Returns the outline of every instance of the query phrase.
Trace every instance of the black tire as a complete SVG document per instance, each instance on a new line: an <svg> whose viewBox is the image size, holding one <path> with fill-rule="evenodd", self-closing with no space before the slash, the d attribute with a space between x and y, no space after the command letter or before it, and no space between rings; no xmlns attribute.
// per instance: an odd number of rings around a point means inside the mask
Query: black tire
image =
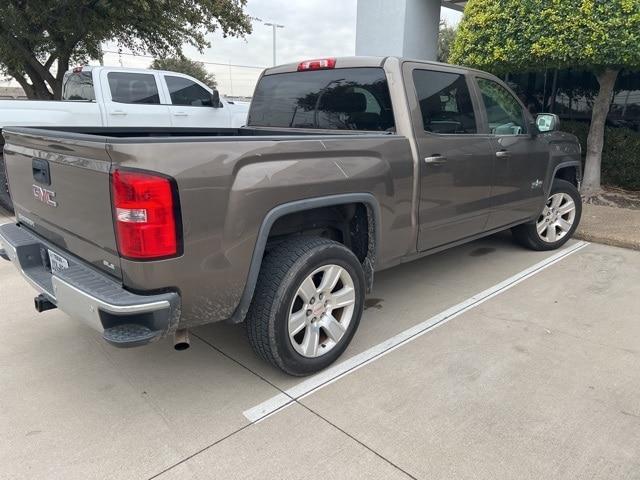
<svg viewBox="0 0 640 480"><path fill-rule="evenodd" d="M516 241L527 248L538 251L545 251L557 249L566 243L572 237L580 222L582 210L582 200L579 192L575 185L567 181L559 179L554 179L549 197L558 193L563 193L571 197L575 204L575 216L570 229L558 240L554 242L545 241L538 233L537 228L537 223L541 216L536 220L515 227L511 230Z"/></svg>
<svg viewBox="0 0 640 480"><path fill-rule="evenodd" d="M342 244L328 239L302 236L285 241L266 254L263 260L254 295L246 320L248 339L253 350L263 359L290 375L303 376L316 372L330 365L344 352L357 330L364 306L365 284L363 269L356 256ZM299 287L306 278L317 269L325 265L337 265L346 270L353 282L355 297L354 309L349 324L340 340L328 351L322 355L314 358L305 357L296 351L289 336L288 325L289 315Z"/></svg>

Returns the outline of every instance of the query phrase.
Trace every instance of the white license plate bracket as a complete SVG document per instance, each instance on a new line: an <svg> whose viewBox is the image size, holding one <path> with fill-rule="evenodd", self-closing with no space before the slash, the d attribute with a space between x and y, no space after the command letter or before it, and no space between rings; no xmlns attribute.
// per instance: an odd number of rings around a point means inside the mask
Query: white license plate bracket
<svg viewBox="0 0 640 480"><path fill-rule="evenodd" d="M68 260L63 257L52 250L48 250L48 254L51 266L52 272L58 272L69 269L69 265Z"/></svg>

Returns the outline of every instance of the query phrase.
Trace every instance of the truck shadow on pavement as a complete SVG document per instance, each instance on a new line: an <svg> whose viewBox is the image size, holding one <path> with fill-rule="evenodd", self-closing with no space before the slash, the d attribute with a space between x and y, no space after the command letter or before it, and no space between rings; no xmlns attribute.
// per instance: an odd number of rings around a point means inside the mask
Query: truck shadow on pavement
<svg viewBox="0 0 640 480"><path fill-rule="evenodd" d="M358 330L350 346L338 362L343 361L415 325L512 275L538 261L547 254L525 250L514 244L509 231L498 234L377 273L375 277L374 288L365 301L365 310ZM271 382L279 388L289 388L301 380L287 376L261 360L252 351L246 338L246 331L243 325L230 325L222 322L195 328L192 333L194 337L232 359L258 376Z"/></svg>

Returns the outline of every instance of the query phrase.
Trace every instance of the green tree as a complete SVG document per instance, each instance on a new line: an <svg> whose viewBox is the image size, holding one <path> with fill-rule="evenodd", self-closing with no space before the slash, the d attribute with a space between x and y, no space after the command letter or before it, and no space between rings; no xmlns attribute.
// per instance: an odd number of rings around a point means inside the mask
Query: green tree
<svg viewBox="0 0 640 480"><path fill-rule="evenodd" d="M587 145L587 155L583 186L584 194L591 195L600 190L601 164L605 122L612 101L616 80L622 68L638 68L640 64L640 0L469 0L451 53L451 61L498 73L531 71L549 68L574 68L592 72L598 81L599 91L593 103L593 111Z"/></svg>
<svg viewBox="0 0 640 480"><path fill-rule="evenodd" d="M245 0L1 0L0 5L0 73L13 77L23 88L29 98L60 99L64 74L72 64L79 64L102 57L102 43L113 40L121 47L137 52L147 51L157 57L180 56L184 44L193 45L201 51L210 45L205 35L220 28L224 36L242 36L251 31L250 19L244 12Z"/></svg>
<svg viewBox="0 0 640 480"><path fill-rule="evenodd" d="M446 21L441 21L440 25L438 41L438 62L448 63L450 54L451 48L454 42L456 35L456 28L447 25Z"/></svg>
<svg viewBox="0 0 640 480"><path fill-rule="evenodd" d="M155 59L150 66L151 69L172 71L182 73L190 76L199 80L211 88L215 90L217 83L213 74L208 72L204 64L201 62L191 60L185 57L167 57L163 58Z"/></svg>

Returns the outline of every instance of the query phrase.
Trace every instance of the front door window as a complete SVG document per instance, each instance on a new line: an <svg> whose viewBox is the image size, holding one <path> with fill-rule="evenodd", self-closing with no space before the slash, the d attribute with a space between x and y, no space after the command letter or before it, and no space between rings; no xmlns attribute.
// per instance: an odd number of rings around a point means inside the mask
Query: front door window
<svg viewBox="0 0 640 480"><path fill-rule="evenodd" d="M525 116L522 106L510 92L498 83L484 78L477 79L479 89L485 106L490 132L497 135L517 135L526 133Z"/></svg>

